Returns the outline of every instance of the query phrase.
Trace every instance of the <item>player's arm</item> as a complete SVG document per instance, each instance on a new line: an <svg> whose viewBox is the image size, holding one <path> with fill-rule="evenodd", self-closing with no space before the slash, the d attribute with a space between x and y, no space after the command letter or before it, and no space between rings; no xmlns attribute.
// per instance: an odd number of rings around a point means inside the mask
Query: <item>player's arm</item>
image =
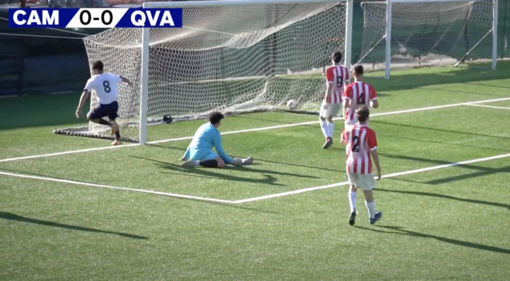
<svg viewBox="0 0 510 281"><path fill-rule="evenodd" d="M326 101L330 101L331 100L331 96L333 92L335 85L334 77L333 73L329 68L326 72L327 87L326 92Z"/></svg>
<svg viewBox="0 0 510 281"><path fill-rule="evenodd" d="M348 136L349 132L348 131L344 129L341 136L341 143L344 145L348 145Z"/></svg>
<svg viewBox="0 0 510 281"><path fill-rule="evenodd" d="M347 88L350 83L349 71L346 71L346 72L343 83L343 92L345 93L347 89Z"/></svg>
<svg viewBox="0 0 510 281"><path fill-rule="evenodd" d="M190 159L190 146L188 146L188 147L184 154L180 159L182 161L186 161Z"/></svg>
<svg viewBox="0 0 510 281"><path fill-rule="evenodd" d="M134 84L129 80L130 79L124 77L120 75L119 74L119 78L120 78L122 82L126 83L131 86Z"/></svg>
<svg viewBox="0 0 510 281"><path fill-rule="evenodd" d="M214 132L212 131L209 132L213 133L213 144L219 156L223 159L226 164L230 164L232 162L232 158L226 154L222 146L222 142L220 133L217 131Z"/></svg>
<svg viewBox="0 0 510 281"><path fill-rule="evenodd" d="M368 139L368 146L370 150L371 155L377 171L377 180L380 180L381 178L381 170L378 156L377 149L377 141L376 137L375 132L371 131L369 134Z"/></svg>
<svg viewBox="0 0 510 281"><path fill-rule="evenodd" d="M77 118L80 118L82 113L82 109L89 96L89 92L90 94L92 84L90 80L88 80L86 85L79 100L79 103L77 108L75 114Z"/></svg>
<svg viewBox="0 0 510 281"><path fill-rule="evenodd" d="M352 88L347 86L344 92L343 103L343 116L347 115L346 114L347 109L349 109L351 105L352 92Z"/></svg>
<svg viewBox="0 0 510 281"><path fill-rule="evenodd" d="M378 108L379 106L377 98L377 95L375 91L372 87L370 87L370 91L371 107L374 108Z"/></svg>

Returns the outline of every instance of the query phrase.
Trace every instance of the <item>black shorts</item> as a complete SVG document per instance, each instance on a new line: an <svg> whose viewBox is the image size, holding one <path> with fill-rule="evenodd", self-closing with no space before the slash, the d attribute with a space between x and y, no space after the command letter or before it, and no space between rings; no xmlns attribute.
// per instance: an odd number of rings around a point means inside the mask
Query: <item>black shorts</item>
<svg viewBox="0 0 510 281"><path fill-rule="evenodd" d="M119 102L115 101L109 104L100 104L92 110L91 109L90 115L90 119L98 119L106 117L108 117L111 121L115 120L118 116L118 103Z"/></svg>

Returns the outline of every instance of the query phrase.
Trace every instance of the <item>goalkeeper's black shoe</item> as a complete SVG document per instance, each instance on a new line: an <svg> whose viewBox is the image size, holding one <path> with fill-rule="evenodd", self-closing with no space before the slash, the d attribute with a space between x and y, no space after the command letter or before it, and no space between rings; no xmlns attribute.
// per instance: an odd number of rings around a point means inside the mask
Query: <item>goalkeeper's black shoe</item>
<svg viewBox="0 0 510 281"><path fill-rule="evenodd" d="M329 149L327 148L331 147L332 143L333 143L333 139L330 137L328 137L322 148L325 149Z"/></svg>
<svg viewBox="0 0 510 281"><path fill-rule="evenodd" d="M355 223L356 215L356 210L355 210L350 214L349 219L349 223L352 227Z"/></svg>

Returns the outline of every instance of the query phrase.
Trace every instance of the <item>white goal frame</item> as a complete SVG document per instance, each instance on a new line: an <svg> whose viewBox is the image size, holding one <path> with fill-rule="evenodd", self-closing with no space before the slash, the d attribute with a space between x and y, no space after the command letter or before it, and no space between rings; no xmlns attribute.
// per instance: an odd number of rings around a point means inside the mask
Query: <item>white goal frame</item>
<svg viewBox="0 0 510 281"><path fill-rule="evenodd" d="M143 3L143 8L175 8L198 7L207 7L237 5L276 4L307 3L334 2L339 2L346 3L345 34L344 44L345 48L344 53L345 68L351 69L352 24L353 18L353 0L225 0L223 1L215 1L159 2L147 2ZM147 144L147 133L148 89L149 71L148 67L149 63L149 34L150 28L142 28L141 68L140 103L140 109L139 144Z"/></svg>
<svg viewBox="0 0 510 281"><path fill-rule="evenodd" d="M480 0L476 1L462 0L386 0L386 31L385 36L381 40L386 40L385 51L385 79L389 79L391 70L391 44L392 40L387 40L387 38L392 38L392 4L397 3L407 3L411 4L424 3L457 2L479 2ZM464 58L468 56L472 50L476 48L480 42L484 39L492 32L492 69L495 70L497 66L497 42L498 8L498 0L492 0L493 4L493 8L492 29L477 43L465 54ZM456 66L460 63L461 59L454 65Z"/></svg>

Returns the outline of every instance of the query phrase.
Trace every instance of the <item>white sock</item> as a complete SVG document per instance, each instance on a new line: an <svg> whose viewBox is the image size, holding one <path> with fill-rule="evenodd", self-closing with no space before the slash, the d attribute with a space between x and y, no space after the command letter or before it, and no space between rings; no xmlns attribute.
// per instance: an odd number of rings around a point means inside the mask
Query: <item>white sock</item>
<svg viewBox="0 0 510 281"><path fill-rule="evenodd" d="M332 137L332 136L334 132L334 123L332 122L328 122L328 126L329 128L328 133L330 134L327 136L331 137Z"/></svg>
<svg viewBox="0 0 510 281"><path fill-rule="evenodd" d="M322 121L321 119L321 129L325 137L325 138L329 137L329 129L328 125L326 121Z"/></svg>
<svg viewBox="0 0 510 281"><path fill-rule="evenodd" d="M369 218L373 219L374 217L375 219L375 212L376 214L375 207L375 201L373 201L369 203L366 201L365 200L365 204L367 208L369 214Z"/></svg>
<svg viewBox="0 0 510 281"><path fill-rule="evenodd" d="M351 211L351 213L355 211L356 210L356 206L357 192L353 192L349 191L349 200Z"/></svg>
<svg viewBox="0 0 510 281"><path fill-rule="evenodd" d="M195 166L199 166L200 165L200 161L196 160L194 162Z"/></svg>

